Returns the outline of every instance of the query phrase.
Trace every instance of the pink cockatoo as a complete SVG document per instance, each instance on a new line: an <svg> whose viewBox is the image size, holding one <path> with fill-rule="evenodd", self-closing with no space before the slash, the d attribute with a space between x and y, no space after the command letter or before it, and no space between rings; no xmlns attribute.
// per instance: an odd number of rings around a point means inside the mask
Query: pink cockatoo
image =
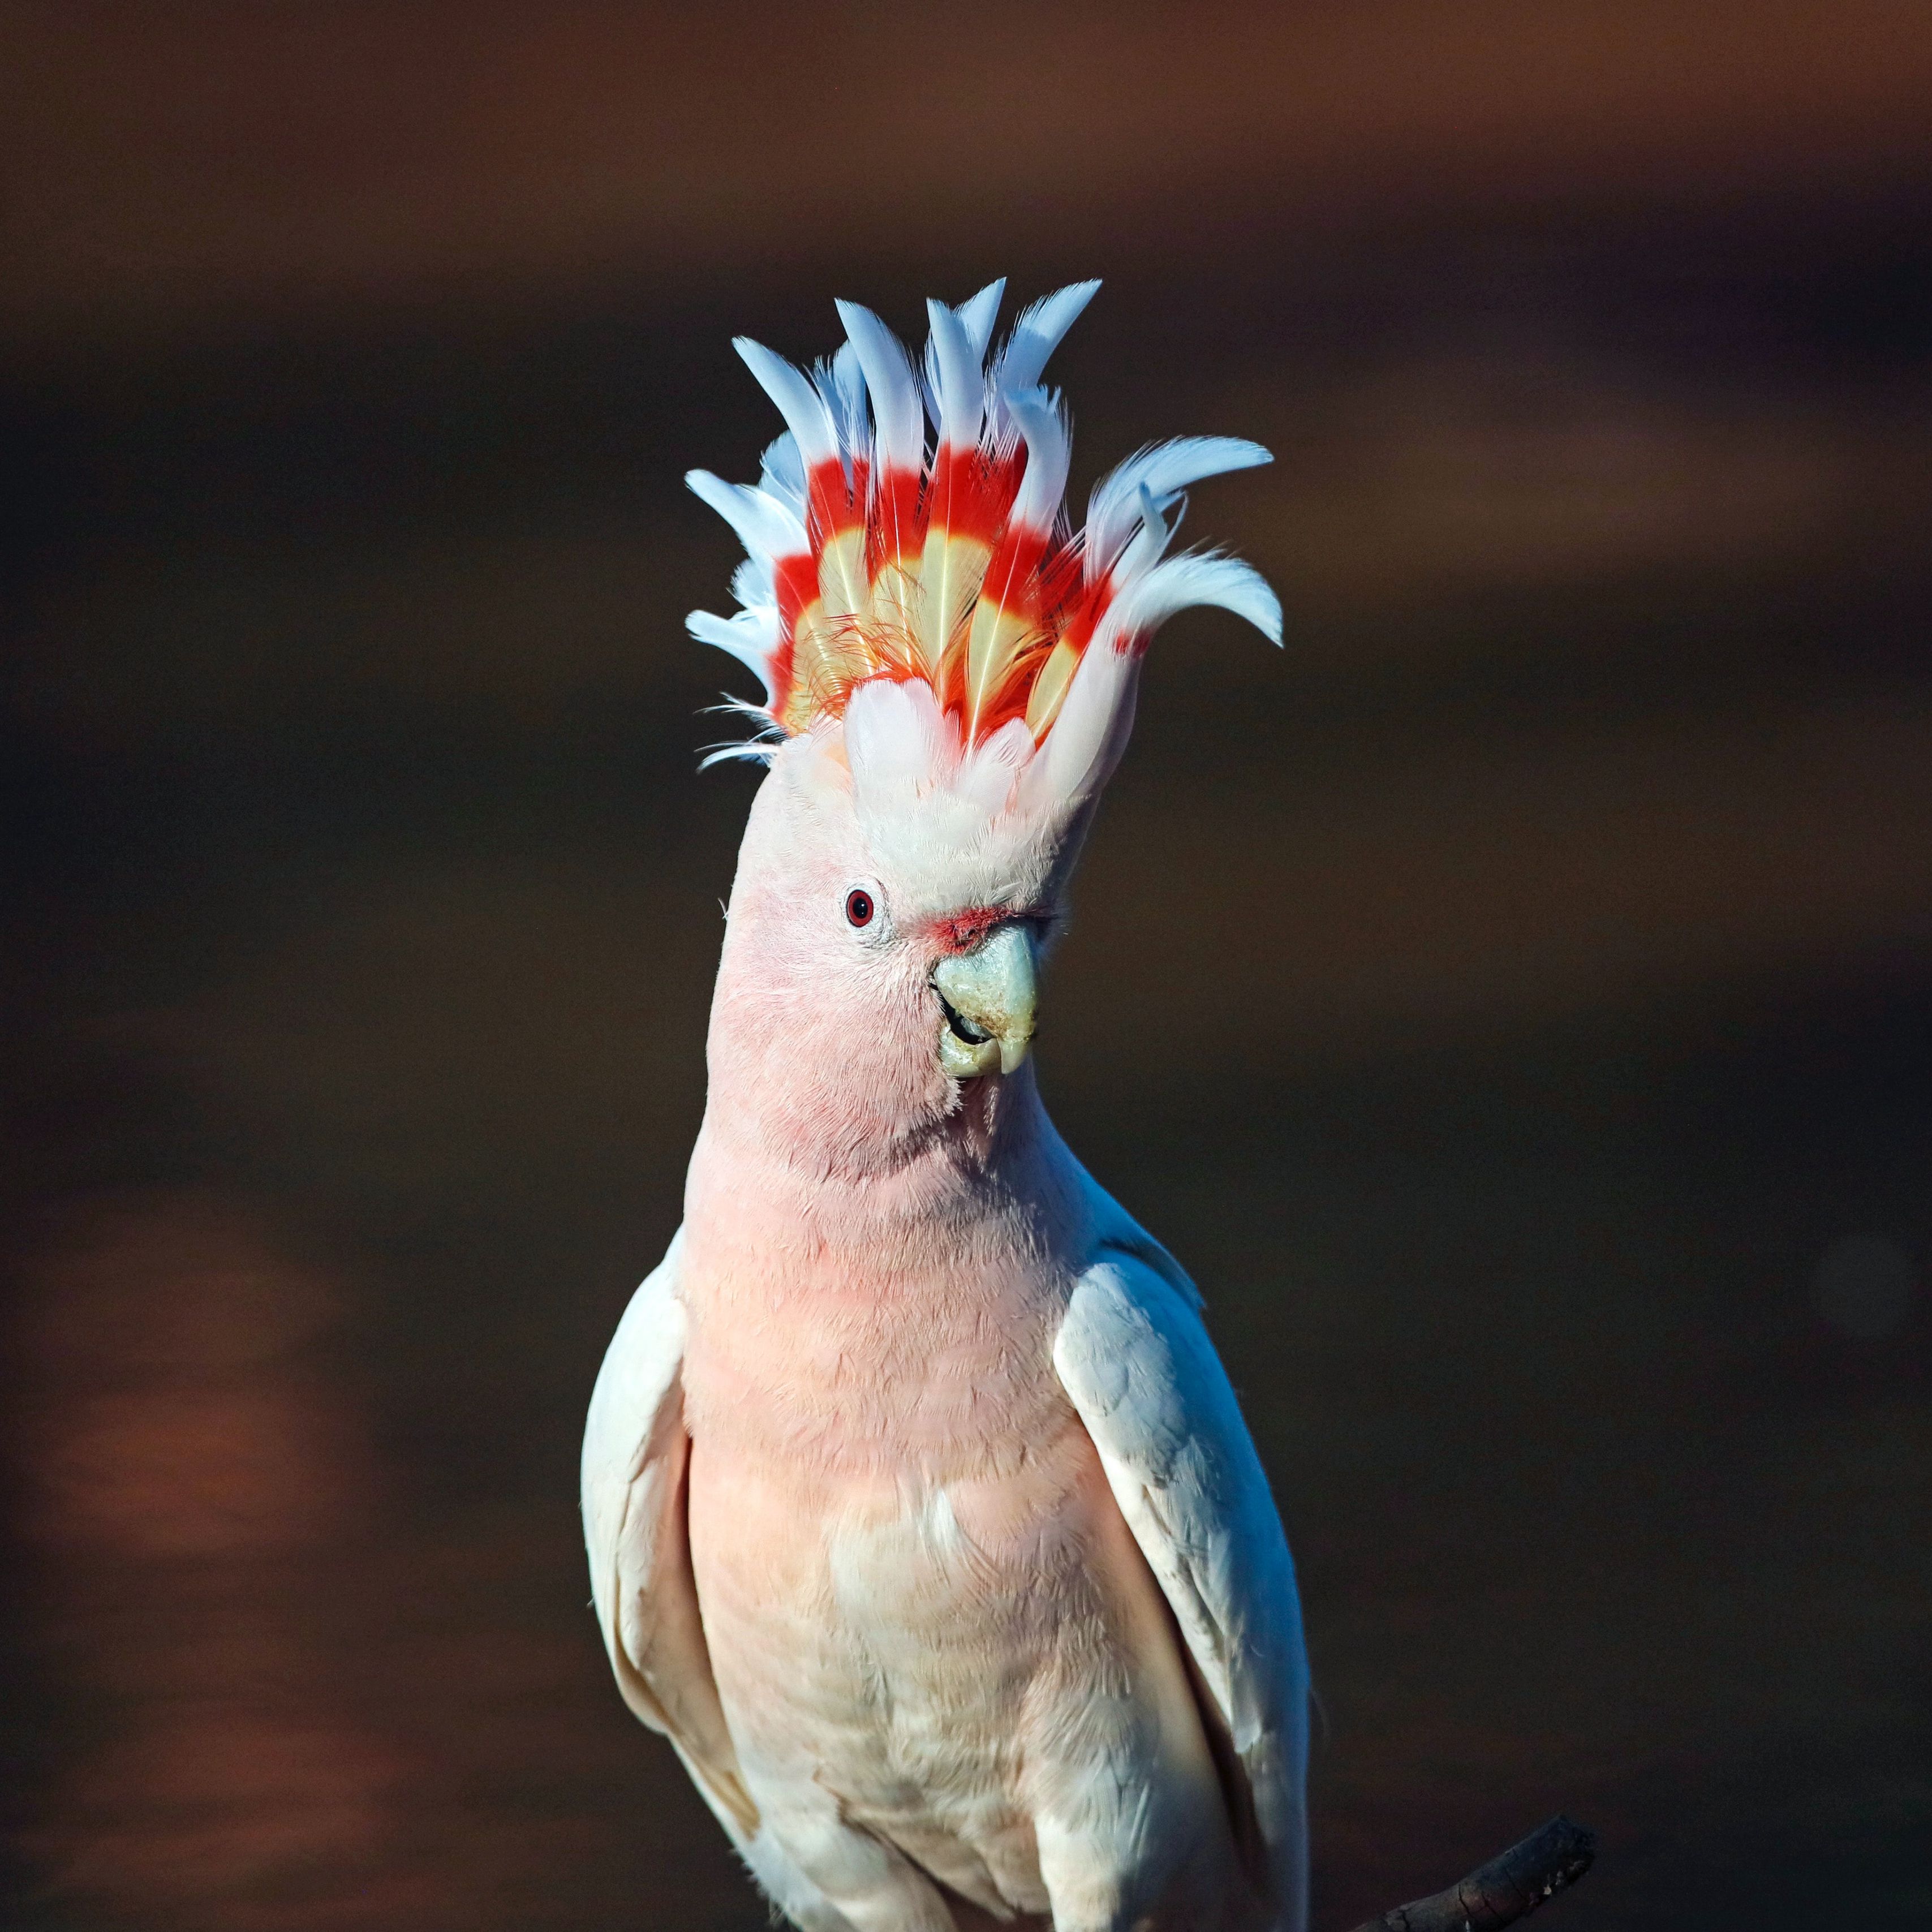
<svg viewBox="0 0 1932 1932"><path fill-rule="evenodd" d="M808 375L749 340L736 346L787 423L754 487L688 478L745 541L735 616L689 620L764 680L759 738L734 750L766 763L739 857L710 1026L708 1105L688 1175L683 1226L624 1315L596 1383L583 1454L583 1502L596 1613L623 1697L674 1749L760 1886L804 1932L960 1932L998 1922L1078 1932L1300 1932L1305 1922L1306 1670L1292 1565L1268 1484L1186 1275L1085 1172L1046 1118L1030 1060L1039 966L1060 924L1080 844L1131 725L1139 658L1154 629L1184 606L1220 604L1280 640L1279 604L1255 572L1224 555L1166 554L1189 484L1268 460L1253 442L1198 437L1147 448L1098 485L1077 535L1064 514L1070 429L1044 364L1097 285L1084 283L1028 308L988 364L1000 284L956 308L934 302L922 370L872 312L841 304L847 344Z"/></svg>

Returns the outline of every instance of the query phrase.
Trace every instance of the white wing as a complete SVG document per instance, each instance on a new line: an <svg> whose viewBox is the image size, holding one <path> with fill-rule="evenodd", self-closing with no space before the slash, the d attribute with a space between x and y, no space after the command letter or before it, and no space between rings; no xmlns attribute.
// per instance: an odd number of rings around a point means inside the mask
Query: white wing
<svg viewBox="0 0 1932 1932"><path fill-rule="evenodd" d="M1308 1676L1293 1568L1281 1524L1232 1387L1199 1316L1198 1295L1172 1260L1108 1201L1107 1220L1117 1224L1076 1286L1054 1350L1059 1376L1096 1446L1114 1495L1173 1612L1198 1674L1211 1743L1229 1755L1236 1835L1256 1853L1280 1926L1300 1932L1306 1920L1306 1864L1304 1783L1307 1739Z"/></svg>
<svg viewBox="0 0 1932 1932"><path fill-rule="evenodd" d="M721 1820L747 1841L757 1834L759 1814L745 1789L718 1700L699 1612L686 1530L686 1474L690 1444L684 1424L681 1378L686 1316L675 1289L682 1232L632 1300L612 1340L596 1384L587 1420L581 1467L583 1514L596 1615L619 1686L631 1710L648 1726L668 1736Z"/></svg>

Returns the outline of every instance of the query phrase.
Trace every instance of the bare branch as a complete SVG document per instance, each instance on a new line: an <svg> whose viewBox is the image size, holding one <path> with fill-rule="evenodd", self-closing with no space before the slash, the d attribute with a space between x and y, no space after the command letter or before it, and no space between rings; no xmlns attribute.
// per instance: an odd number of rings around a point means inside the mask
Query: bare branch
<svg viewBox="0 0 1932 1932"><path fill-rule="evenodd" d="M1532 1912L1549 1897L1581 1878L1590 1868L1596 1850L1594 1834L1559 1814L1526 1838L1443 1892L1395 1908L1357 1928L1357 1932L1495 1932Z"/></svg>

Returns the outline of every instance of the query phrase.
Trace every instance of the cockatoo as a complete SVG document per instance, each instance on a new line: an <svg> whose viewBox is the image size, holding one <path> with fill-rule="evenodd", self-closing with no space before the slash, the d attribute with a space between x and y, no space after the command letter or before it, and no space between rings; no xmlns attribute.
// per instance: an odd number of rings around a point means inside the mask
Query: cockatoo
<svg viewBox="0 0 1932 1932"><path fill-rule="evenodd" d="M672 1746L758 1883L802 1932L956 1932L1002 1923L1076 1932L1300 1932L1305 1919L1306 1669L1292 1559L1264 1473L1183 1270L1084 1170L1046 1115L1030 1058L1040 965L1060 924L1081 842L1130 728L1139 662L1152 632L1184 606L1222 605L1280 642L1280 605L1253 570L1223 554L1167 554L1188 484L1269 460L1252 442L1192 437L1145 448L1099 484L1077 535L1063 512L1070 431L1044 365L1098 284L1082 283L1028 308L988 362L1001 284L956 308L932 302L922 367L868 310L839 304L846 344L808 374L749 340L735 345L786 423L753 487L693 472L689 484L743 539L734 616L694 614L692 633L736 655L764 682L758 738L734 750L764 760L733 885L708 1036L708 1103L688 1174L683 1225L624 1313L594 1388L582 1459L583 1503L596 1611L622 1696Z"/></svg>

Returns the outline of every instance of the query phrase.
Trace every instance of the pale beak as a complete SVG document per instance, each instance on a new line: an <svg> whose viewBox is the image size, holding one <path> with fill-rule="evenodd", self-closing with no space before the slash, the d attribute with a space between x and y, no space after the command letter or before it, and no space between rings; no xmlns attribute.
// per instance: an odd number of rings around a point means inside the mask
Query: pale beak
<svg viewBox="0 0 1932 1932"><path fill-rule="evenodd" d="M939 1042L940 1065L947 1073L963 1079L998 1070L1010 1076L1025 1061L1035 1028L1036 980L1035 941L1031 928L1016 921L996 927L970 952L942 959L934 970L932 982L946 1012Z"/></svg>

